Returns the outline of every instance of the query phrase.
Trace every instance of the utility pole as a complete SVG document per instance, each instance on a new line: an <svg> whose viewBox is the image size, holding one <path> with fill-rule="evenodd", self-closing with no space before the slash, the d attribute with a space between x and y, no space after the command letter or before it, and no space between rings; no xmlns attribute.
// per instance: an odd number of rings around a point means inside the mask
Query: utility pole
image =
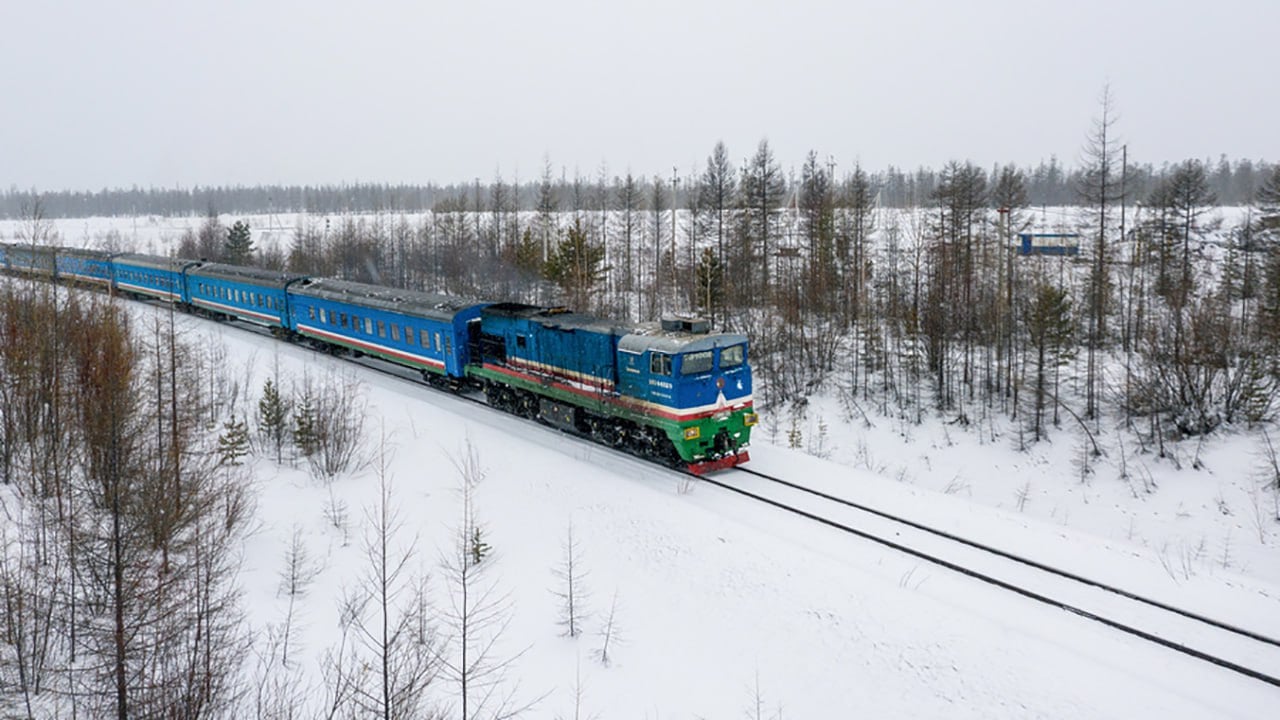
<svg viewBox="0 0 1280 720"><path fill-rule="evenodd" d="M1013 306L1014 284L1014 257L1015 253L1011 239L1011 207L1002 207L998 210L1004 230L1003 234L1005 242L1004 250L1006 254L1007 270L1005 274L1005 317L1003 318L1004 332L1003 344L1007 344L1003 359L1005 363L1006 376L1004 380L1005 390L1005 396L1009 398L1012 392L1013 374L1013 347L1014 311Z"/></svg>
<svg viewBox="0 0 1280 720"><path fill-rule="evenodd" d="M678 168L673 165L672 200L672 229L670 251L671 275L672 309L678 307L677 263L676 245L678 198Z"/></svg>

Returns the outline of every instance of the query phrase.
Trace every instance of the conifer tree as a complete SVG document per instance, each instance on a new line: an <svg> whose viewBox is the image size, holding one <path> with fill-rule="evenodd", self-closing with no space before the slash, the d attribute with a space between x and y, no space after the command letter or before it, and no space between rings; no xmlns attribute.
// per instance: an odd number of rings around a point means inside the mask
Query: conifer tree
<svg viewBox="0 0 1280 720"><path fill-rule="evenodd" d="M293 442L303 456L309 458L318 450L319 442L315 402L309 390L304 392L293 413Z"/></svg>
<svg viewBox="0 0 1280 720"><path fill-rule="evenodd" d="M236 466L242 465L242 459L249 454L249 437L247 423L233 415L231 419L224 424L223 431L218 438L219 456L223 465Z"/></svg>
<svg viewBox="0 0 1280 720"><path fill-rule="evenodd" d="M238 265L248 264L252 259L254 251L250 228L246 221L237 220L227 232L227 237L224 247L224 258L226 262Z"/></svg>
<svg viewBox="0 0 1280 720"><path fill-rule="evenodd" d="M541 246L535 238L531 227L526 226L519 239L510 250L511 255L510 259L515 268L527 277L536 277L542 266L542 253Z"/></svg>
<svg viewBox="0 0 1280 720"><path fill-rule="evenodd" d="M1259 231L1280 243L1280 164L1277 164L1270 175L1257 192L1255 198L1258 215L1257 226Z"/></svg>
<svg viewBox="0 0 1280 720"><path fill-rule="evenodd" d="M472 528L471 536L469 542L469 551L473 565L479 565L489 553L491 547L484 539L482 526L477 525Z"/></svg>
<svg viewBox="0 0 1280 720"><path fill-rule="evenodd" d="M589 240L580 219L575 219L564 238L558 243L545 268L546 277L561 287L572 308L585 311L589 310L592 293L602 277L602 266L604 258L604 247Z"/></svg>
<svg viewBox="0 0 1280 720"><path fill-rule="evenodd" d="M288 428L288 408L273 380L269 378L264 384L263 393L258 405L258 415L259 429L266 444L270 447L274 448L277 462L281 462L283 445Z"/></svg>
<svg viewBox="0 0 1280 720"><path fill-rule="evenodd" d="M742 169L740 200L742 204L740 239L731 277L758 279L758 286L751 282L743 282L741 287L735 286L736 303L758 301L761 293L767 293L771 285L770 267L774 250L775 227L786 192L786 181L767 140L761 140L756 153Z"/></svg>
<svg viewBox="0 0 1280 720"><path fill-rule="evenodd" d="M1071 314L1071 303L1065 291L1048 283L1042 283L1037 289L1034 299L1027 310L1026 325L1031 347L1035 354L1035 374L1032 387L1033 394L1032 431L1034 439L1038 441L1045 435L1044 414L1050 394L1050 382L1054 383L1051 396L1057 398L1056 373L1050 380L1051 370L1069 357L1074 324Z"/></svg>
<svg viewBox="0 0 1280 720"><path fill-rule="evenodd" d="M724 303L724 284L723 271L716 248L709 246L703 249L696 270L696 292L695 305L703 313L714 321L716 309Z"/></svg>

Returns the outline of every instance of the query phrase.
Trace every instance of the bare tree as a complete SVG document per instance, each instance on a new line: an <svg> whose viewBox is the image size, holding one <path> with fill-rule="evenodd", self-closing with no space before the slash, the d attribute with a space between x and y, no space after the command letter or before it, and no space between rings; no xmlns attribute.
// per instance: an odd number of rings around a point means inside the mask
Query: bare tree
<svg viewBox="0 0 1280 720"><path fill-rule="evenodd" d="M586 692L586 684L582 677L581 665L579 661L575 666L575 673L572 686L573 700L573 710L569 716L557 715L557 720L597 720L599 714L586 712L584 707Z"/></svg>
<svg viewBox="0 0 1280 720"><path fill-rule="evenodd" d="M301 527L295 526L291 535L290 543L285 554L285 562L280 574L277 593L287 598L285 617L279 628L279 647L280 663L287 667L294 640L293 629L297 620L298 602L306 596L311 585L322 569L312 558L303 537Z"/></svg>
<svg viewBox="0 0 1280 720"><path fill-rule="evenodd" d="M1087 299L1085 304L1086 362L1086 418L1096 418L1098 414L1098 354L1107 335L1106 320L1111 300L1111 270L1110 219L1113 205L1123 201L1121 175L1117 170L1121 153L1114 126L1118 118L1111 86L1105 85L1099 99L1099 115L1095 117L1083 151L1085 167L1078 189L1091 217L1091 225L1095 230Z"/></svg>
<svg viewBox="0 0 1280 720"><path fill-rule="evenodd" d="M614 647L624 640L620 628L618 614L618 593L616 589L611 600L609 612L598 634L601 641L601 646L595 653L598 660L606 667L610 665Z"/></svg>
<svg viewBox="0 0 1280 720"><path fill-rule="evenodd" d="M388 468L390 459L384 435L374 466L378 487L376 504L366 509L365 557L368 561L359 587L350 591L344 604L349 610L350 625L364 662L373 672L356 679L352 699L355 707L369 715L388 720L438 717L439 713L427 706L427 692L441 670L440 657L442 642L430 620L425 595L426 581L414 579L409 566L416 555L415 540L402 543L399 537L404 525L397 510Z"/></svg>
<svg viewBox="0 0 1280 720"><path fill-rule="evenodd" d="M615 202L614 208L619 226L619 238L622 244L621 265L621 278L614 283L622 298L621 309L623 316L628 319L638 319L634 313L638 310L638 303L633 302L633 296L638 284L636 280L636 257L642 223L640 214L643 204L643 193L640 182L628 172L625 179L615 180L614 198Z"/></svg>
<svg viewBox="0 0 1280 720"><path fill-rule="evenodd" d="M567 527L567 534L562 547L563 556L559 565L551 572L558 582L558 587L552 592L560 601L560 617L558 621L567 636L575 639L582 631L582 625L588 617L586 605L590 595L584 583L588 574L582 566L581 549L574 535L572 521Z"/></svg>
<svg viewBox="0 0 1280 720"><path fill-rule="evenodd" d="M341 473L364 464L360 452L365 435L366 406L360 386L350 371L330 373L317 381L308 374L303 378L300 398L294 404L294 442L302 453L313 476L330 481Z"/></svg>
<svg viewBox="0 0 1280 720"><path fill-rule="evenodd" d="M445 677L457 687L459 716L464 720L497 720L514 717L529 709L536 701L522 702L517 699L518 686L508 681L508 671L524 652L504 657L499 655L500 641L509 626L511 615L511 601L486 574L493 564L481 550L483 530L475 509L475 491L485 475L475 448L468 441L461 456L454 461L461 480L461 521L455 532L453 545L442 555L440 563L448 593L448 606L442 613L449 637L443 657Z"/></svg>

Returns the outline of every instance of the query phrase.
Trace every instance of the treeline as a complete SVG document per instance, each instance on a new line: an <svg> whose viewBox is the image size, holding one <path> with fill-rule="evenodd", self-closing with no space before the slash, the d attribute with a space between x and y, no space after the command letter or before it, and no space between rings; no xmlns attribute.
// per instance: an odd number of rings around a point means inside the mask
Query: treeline
<svg viewBox="0 0 1280 720"><path fill-rule="evenodd" d="M500 183L421 215L301 216L289 247L265 247L254 255L259 264L311 274L479 297L566 305L621 320L643 321L674 312L707 315L717 327L749 334L761 401L775 409L822 386L839 388L853 416L874 408L885 415L918 421L927 412L940 412L963 423L990 422L999 414L1016 424L1021 442L1036 441L1063 422L1095 430L1104 415L1145 423L1143 436L1157 446L1170 436L1206 433L1223 424L1270 418L1280 369L1280 173L1274 167L1242 214L1221 215L1209 167L1194 159L1173 167L1140 195L1112 142L1098 137L1077 188L1079 206L1055 214L1052 229L1077 236L1068 242L1079 255L1053 258L1020 255L1012 240L1042 218L1031 201L1027 171L1010 165L990 171L969 163L951 163L939 173L930 195L907 209L884 209L871 176L857 169L841 177L812 153L791 184L764 141L741 168L719 144L675 207L670 184L659 178L647 185L629 176L607 184L574 184L566 207L551 172L543 173L534 210L521 210L513 188ZM179 255L216 258L225 251L228 231L214 215L182 239Z"/></svg>
<svg viewBox="0 0 1280 720"><path fill-rule="evenodd" d="M1214 182L1229 177L1196 159L1170 166L1143 185L1134 162L1100 121L1073 178L1076 205L1047 212L1033 203L1034 172L1010 164L990 169L952 161L932 178L932 189L903 208L886 207L875 178L858 167L844 173L811 152L794 179L785 174L766 140L739 166L724 143L717 144L696 177L561 179L545 166L530 209L520 190L500 180L439 200L428 213L300 214L288 243L266 242L255 253L229 247L230 231L214 213L179 240L178 256L242 260L296 272L487 299L560 304L624 321L645 321L672 312L704 314L719 328L747 332L765 405L802 398L821 385L836 381L853 416L872 406L885 415L919 420L927 411L952 415L958 422L987 422L1002 414L1034 441L1064 421L1096 428L1104 415L1145 422L1150 442L1270 417L1276 384L1280 313L1279 170L1274 165L1254 190L1244 208L1224 215ZM1019 256L1013 242L1019 232L1045 229L1076 236L1068 259ZM102 247L133 250L117 235L100 239Z"/></svg>
<svg viewBox="0 0 1280 720"><path fill-rule="evenodd" d="M455 204L491 194L496 185L505 185L518 210L533 210L539 202L542 184L538 179L526 180L495 178L468 184L425 185L364 183L325 185L218 186L185 188L124 188L93 191L54 191L24 190L14 187L0 194L0 218L20 219L36 198L41 199L48 217L200 216L210 211L231 214L309 213L320 214L398 212L417 213L435 210L442 202ZM945 169L925 168L910 170L892 167L877 171L864 170L881 207L904 208L927 203L942 182ZM1033 206L1071 206L1080 204L1079 188L1087 169L1065 166L1054 156L1033 166L1023 166L1028 202ZM1223 205L1246 206L1273 166L1265 160L1238 159L1233 161L1223 156L1216 161L1204 160L1211 190ZM1133 163L1124 170L1133 197L1143 197L1175 171L1173 164ZM576 186L598 184L618 179L568 177L563 174L552 182L552 191L561 207L570 206ZM674 204L685 207L697 177L676 177ZM656 182L671 183L672 178L635 177L642 194L648 194ZM794 194L800 182L797 168L783 175L786 189Z"/></svg>

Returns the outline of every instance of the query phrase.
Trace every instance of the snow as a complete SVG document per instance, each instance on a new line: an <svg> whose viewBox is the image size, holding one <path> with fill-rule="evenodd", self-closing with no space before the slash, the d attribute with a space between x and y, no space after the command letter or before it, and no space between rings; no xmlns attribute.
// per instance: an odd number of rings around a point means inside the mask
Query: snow
<svg viewBox="0 0 1280 720"><path fill-rule="evenodd" d="M763 698L762 717L1073 718L1261 718L1273 715L1280 690L907 556L415 383L325 357L245 329L184 317L190 339L225 344L231 376L244 379L253 399L277 366L286 386L305 374L342 373L358 384L367 407L369 448L386 438L401 548L414 547L413 571L429 575L437 608L449 603L439 562L462 518L458 461L472 447L486 473L474 500L494 553L486 562L486 580L509 598L510 623L498 646L503 657L517 657L507 679L523 701L538 701L528 718L574 717L575 684L583 688L583 718L753 718L757 696ZM1071 469L1075 445L1068 430L1023 454L1009 440L928 420L916 427L874 417L874 426L844 421L836 400L816 397L799 420L814 454L772 445L764 426L756 433L751 467L844 495L983 542L987 542L1276 636L1280 634L1280 570L1275 523L1250 524L1260 498L1254 481L1257 435L1225 432L1205 444L1199 470L1192 467L1193 446L1180 448L1182 466L1139 456L1156 487L1152 493L1118 480L1118 460L1133 453L1114 446L1085 483ZM320 571L297 607L295 660L314 686L323 654L338 641L338 604L368 564L360 538L378 488L370 468L325 483L295 467L258 456L250 468L257 495L257 527L245 543L241 580L244 606L259 639L284 618L288 600L277 590L289 542L297 530ZM570 522L588 575L590 617L582 638L562 638L555 575ZM595 659L599 630L616 591L621 636L607 668ZM69 244L124 221L74 221L60 229ZM345 504L350 518L345 534L325 517L335 504ZM147 251L173 237L156 232L135 249ZM441 684L433 697L445 700L454 689ZM1274 670L1280 662L1274 652L1261 659ZM132 311L142 315L159 310L135 304ZM818 424L829 428L820 448Z"/></svg>
<svg viewBox="0 0 1280 720"><path fill-rule="evenodd" d="M495 551L489 576L511 599L512 621L501 646L511 656L527 648L511 672L525 699L543 697L530 717L570 716L576 673L581 673L586 710L607 717L734 717L753 704L757 679L770 715L780 707L787 717L1262 717L1280 696L1275 689L1121 634L1082 619L728 494L605 450L407 381L360 369L241 329L187 320L227 347L231 368L249 368L256 388L277 362L285 375L354 371L363 387L373 434L385 433L395 455L391 465L404 539L415 537L420 570L438 576L437 558L450 543L461 514L456 463L470 443L486 471L475 501ZM1094 537L761 443L753 449L755 468L850 492L952 530L1074 565L1080 571L1135 580L1138 586L1275 633L1280 592L1265 581L1224 572L1174 581L1149 550ZM376 498L376 485L367 471L326 485L303 472L257 460L260 529L247 544L243 580L252 620L260 626L282 620L284 599L276 591L288 541L297 527L324 569L301 604L300 654L311 668L336 640L337 599L355 582L365 561L355 524ZM560 636L554 575L570 521L581 548L592 594L589 633L573 641ZM619 624L625 637L608 668L593 660L599 625L615 590L620 600ZM330 491L350 508L353 521L350 543L324 517Z"/></svg>

